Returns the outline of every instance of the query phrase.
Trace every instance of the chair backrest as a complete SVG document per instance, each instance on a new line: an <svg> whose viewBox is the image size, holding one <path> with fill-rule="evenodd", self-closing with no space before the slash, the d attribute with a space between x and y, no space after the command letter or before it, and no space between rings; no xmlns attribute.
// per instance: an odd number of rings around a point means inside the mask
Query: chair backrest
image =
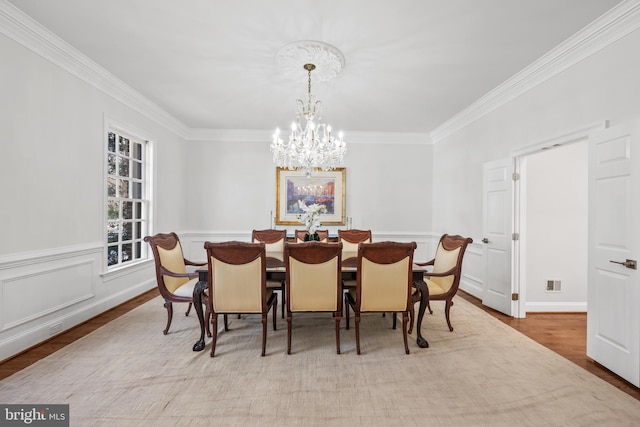
<svg viewBox="0 0 640 427"><path fill-rule="evenodd" d="M457 291L459 284L461 274L463 257L466 250L467 245L474 241L470 238L465 238L459 235L452 235L444 234L440 239L434 260L433 273L443 273L453 269L453 271L451 275L441 277L431 276L430 280L438 284L446 293Z"/></svg>
<svg viewBox="0 0 640 427"><path fill-rule="evenodd" d="M207 254L209 273L209 295L214 313L259 313L266 312L266 252L264 243L252 243L232 241L218 243L206 242L204 246Z"/></svg>
<svg viewBox="0 0 640 427"><path fill-rule="evenodd" d="M286 238L286 230L267 229L265 230L253 230L252 235L252 242L260 242L265 243L265 245L267 256L271 256L282 260L284 249L284 245Z"/></svg>
<svg viewBox="0 0 640 427"><path fill-rule="evenodd" d="M413 257L416 246L415 242L406 243L394 242L379 242L377 243L363 243L359 245L357 270L356 303L356 310L361 312L372 311L388 311L399 312L408 310L411 296Z"/></svg>
<svg viewBox="0 0 640 427"><path fill-rule="evenodd" d="M343 245L343 259L351 256L356 257L358 250L358 244L362 242L365 243L372 243L372 235L371 230L348 229L346 230L338 230L338 239Z"/></svg>
<svg viewBox="0 0 640 427"><path fill-rule="evenodd" d="M330 311L337 312L342 310L342 300L343 294L341 280L341 255L342 245L338 243L306 242L293 244L285 243L286 284L286 301L288 309L293 312L300 311Z"/></svg>
<svg viewBox="0 0 640 427"><path fill-rule="evenodd" d="M174 273L183 274L187 273L186 266L183 253L179 239L176 233L173 232L169 233L159 233L153 236L147 236L143 239L149 243L155 260L157 282L161 295L167 292L171 294L182 285L190 280L188 277L172 277L162 273L162 268Z"/></svg>
<svg viewBox="0 0 640 427"><path fill-rule="evenodd" d="M304 242L305 235L308 233L307 230L295 230L295 234L296 242L300 243ZM320 240L320 242L327 242L329 233L328 230L316 230L316 234L317 233Z"/></svg>

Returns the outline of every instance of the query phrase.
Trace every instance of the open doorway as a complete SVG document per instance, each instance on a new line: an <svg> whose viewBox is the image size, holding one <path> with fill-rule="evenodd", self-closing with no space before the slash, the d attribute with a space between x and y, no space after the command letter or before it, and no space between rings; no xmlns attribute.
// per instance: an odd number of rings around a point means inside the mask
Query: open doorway
<svg viewBox="0 0 640 427"><path fill-rule="evenodd" d="M587 218L588 206L588 146L586 138L566 144L552 144L518 157L520 176L520 265L519 276L521 301L519 317L525 317L527 312L587 312L587 250L588 228Z"/></svg>

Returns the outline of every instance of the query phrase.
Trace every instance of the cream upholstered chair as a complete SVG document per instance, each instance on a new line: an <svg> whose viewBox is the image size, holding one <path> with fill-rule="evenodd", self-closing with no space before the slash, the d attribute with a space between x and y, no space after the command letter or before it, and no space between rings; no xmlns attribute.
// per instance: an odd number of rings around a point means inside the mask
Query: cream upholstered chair
<svg viewBox="0 0 640 427"><path fill-rule="evenodd" d="M218 314L262 314L262 349L261 356L265 355L266 345L267 315L269 310L273 308L273 329L276 330L276 314L277 296L272 289L266 289L266 253L264 243L230 242L212 243L207 241L204 245L207 255L209 272L208 280L209 307L212 317L213 335L211 357L215 354L217 338L217 320ZM228 326L225 318L225 331L228 331Z"/></svg>
<svg viewBox="0 0 640 427"><path fill-rule="evenodd" d="M338 241L343 244L342 257L343 261L350 258L357 258L358 254L358 243L372 243L372 235L371 230L345 229L347 230L338 230Z"/></svg>
<svg viewBox="0 0 640 427"><path fill-rule="evenodd" d="M355 312L356 340L357 354L361 354L360 347L360 329L361 313L370 312L401 312L403 317L402 327L406 355L409 354L407 335L408 314L411 306L412 273L413 257L416 246L415 242L406 243L392 242L380 242L378 243L363 243L359 245L357 268L357 284L355 289L350 288L345 296L346 320L346 329L349 329L349 307L353 308Z"/></svg>
<svg viewBox="0 0 640 427"><path fill-rule="evenodd" d="M346 264L353 266L357 261L359 243L372 243L372 235L371 230L345 229L347 230L338 230L338 241L342 243L343 247L342 252L342 256L343 264L346 260ZM347 289L356 287L356 280L343 280L343 288Z"/></svg>
<svg viewBox="0 0 640 427"><path fill-rule="evenodd" d="M263 230L252 230L252 242L261 242L265 243L266 253L267 258L271 258L284 263L284 244L286 240L286 230L268 229ZM282 303L282 319L285 315L285 281L275 281L271 280L267 282L267 288L281 291Z"/></svg>
<svg viewBox="0 0 640 427"><path fill-rule="evenodd" d="M145 236L144 241L149 243L155 260L155 267L158 290L165 301L164 306L167 310L167 323L163 333L167 334L171 325L173 313L173 302L189 303L185 316L189 314L193 300L193 288L198 281L198 273L188 273L186 266L204 266L206 263L194 263L184 258L179 238L176 233L170 233L159 233L153 236ZM208 324L207 325L207 333L211 336ZM209 319L208 312L204 318Z"/></svg>
<svg viewBox="0 0 640 427"><path fill-rule="evenodd" d="M340 324L342 312L341 257L342 244L338 243L326 243L314 241L305 243L285 244L286 285L287 301L286 299L288 332L287 353L291 354L292 323L293 313L306 312L332 312L335 320L336 346L337 354L340 354Z"/></svg>
<svg viewBox="0 0 640 427"><path fill-rule="evenodd" d="M425 266L433 266L432 271L424 274L429 292L429 301L436 300L445 300L445 314L448 327L450 331L454 331L450 320L450 310L453 305L453 298L458 291L461 275L463 258L468 245L474 241L470 238L465 238L459 235L452 235L444 234L441 237L437 248L435 258L427 262L421 263L416 261L416 265ZM414 288L413 293L413 299L410 330L412 330L414 314L414 310L413 304L419 301L419 294ZM433 313L429 302L428 308L431 314Z"/></svg>
<svg viewBox="0 0 640 427"><path fill-rule="evenodd" d="M307 230L295 230L295 235L296 241L297 243L301 243L305 241L305 235L308 233ZM320 242L327 242L329 234L328 230L316 230L316 234L317 233L320 240Z"/></svg>

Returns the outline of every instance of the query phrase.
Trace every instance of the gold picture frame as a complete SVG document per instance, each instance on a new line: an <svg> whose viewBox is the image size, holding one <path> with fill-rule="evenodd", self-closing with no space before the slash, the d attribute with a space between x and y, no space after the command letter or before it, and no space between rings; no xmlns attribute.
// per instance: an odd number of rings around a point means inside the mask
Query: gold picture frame
<svg viewBox="0 0 640 427"><path fill-rule="evenodd" d="M298 204L298 200L304 200L307 205L315 203L324 204L327 208L327 212L322 214L320 220L322 225L345 225L346 177L346 168L339 168L329 171L317 171L308 176L303 172L276 167L276 208L275 225L301 225L298 216L302 213Z"/></svg>

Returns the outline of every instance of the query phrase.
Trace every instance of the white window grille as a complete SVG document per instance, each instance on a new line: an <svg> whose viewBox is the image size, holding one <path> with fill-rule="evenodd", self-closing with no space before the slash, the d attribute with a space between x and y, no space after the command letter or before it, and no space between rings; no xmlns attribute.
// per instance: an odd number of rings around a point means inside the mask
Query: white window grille
<svg viewBox="0 0 640 427"><path fill-rule="evenodd" d="M108 269L126 265L147 257L147 250L142 238L148 233L149 197L147 172L148 166L148 142L137 139L117 130L109 129L107 137L106 174L106 183L107 189L106 196L106 235L107 257L106 264Z"/></svg>

